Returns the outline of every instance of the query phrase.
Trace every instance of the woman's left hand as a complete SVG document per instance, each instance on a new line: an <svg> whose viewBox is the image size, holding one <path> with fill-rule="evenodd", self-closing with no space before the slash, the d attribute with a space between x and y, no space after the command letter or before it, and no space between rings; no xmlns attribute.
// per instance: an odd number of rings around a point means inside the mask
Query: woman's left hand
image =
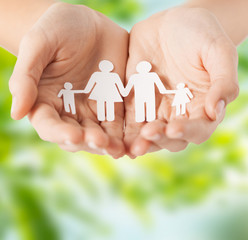
<svg viewBox="0 0 248 240"><path fill-rule="evenodd" d="M163 96L157 93L157 113L158 120L151 123L136 123L134 116L134 94L127 99L125 104L126 112L126 119L125 142L127 146L131 157L137 157L149 152L157 151L164 148L174 152L184 150L190 142L199 144L207 140L212 134L223 119L225 114L225 106L237 97L239 91L237 73L237 65L238 61L236 49L232 42L225 33L218 21L209 11L202 9L183 7L178 7L155 15L148 19L135 25L131 32L130 47L130 55L127 68L127 79L136 72L135 67L139 62L145 60L150 62L153 66L153 71L158 73L167 89L176 89L176 85L181 82L185 83L192 92L194 96L192 102L187 105L187 116L175 117L175 108L171 107L173 96L169 95Z"/></svg>

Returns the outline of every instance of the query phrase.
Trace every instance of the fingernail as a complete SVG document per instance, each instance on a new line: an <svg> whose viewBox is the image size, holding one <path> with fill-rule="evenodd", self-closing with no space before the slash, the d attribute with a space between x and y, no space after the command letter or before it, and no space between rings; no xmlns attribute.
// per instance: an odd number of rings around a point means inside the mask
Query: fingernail
<svg viewBox="0 0 248 240"><path fill-rule="evenodd" d="M74 145L70 140L66 140L64 143L65 145L70 146Z"/></svg>
<svg viewBox="0 0 248 240"><path fill-rule="evenodd" d="M98 148L94 142L89 142L88 145L90 148L95 150L98 149Z"/></svg>
<svg viewBox="0 0 248 240"><path fill-rule="evenodd" d="M13 97L12 101L11 114L12 114L16 111L17 107L17 98L15 97Z"/></svg>
<svg viewBox="0 0 248 240"><path fill-rule="evenodd" d="M226 107L224 100L220 100L217 105L216 108L216 115L217 119L221 117L225 109L225 105Z"/></svg>

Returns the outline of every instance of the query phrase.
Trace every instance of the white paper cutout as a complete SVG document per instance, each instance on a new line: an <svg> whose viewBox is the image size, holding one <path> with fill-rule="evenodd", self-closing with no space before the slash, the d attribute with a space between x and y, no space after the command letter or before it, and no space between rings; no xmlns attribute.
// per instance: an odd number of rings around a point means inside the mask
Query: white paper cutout
<svg viewBox="0 0 248 240"><path fill-rule="evenodd" d="M152 66L148 61L142 61L137 65L136 69L138 73L131 76L125 90L125 96L129 95L130 91L134 86L135 98L135 116L136 122L143 122L146 120L149 122L156 120L156 113L155 90L155 85L157 86L161 94L166 93L166 89L163 84L159 77L155 72L151 72Z"/></svg>
<svg viewBox="0 0 248 240"><path fill-rule="evenodd" d="M186 104L191 102L191 99L193 99L193 95L189 89L185 87L185 84L183 83L179 83L177 86L177 90L172 90L168 92L176 95L175 96L175 97L172 104L173 107L176 107L176 116L183 115L187 114L186 113Z"/></svg>
<svg viewBox="0 0 248 240"><path fill-rule="evenodd" d="M74 115L76 114L75 97L75 94L84 93L84 91L80 90L72 90L73 86L70 82L66 82L64 85L64 89L61 90L58 95L59 98L63 97L64 107L64 108L67 113L71 113L70 112Z"/></svg>
<svg viewBox="0 0 248 240"><path fill-rule="evenodd" d="M97 115L98 121L115 121L115 103L119 102L123 102L122 96L126 98L134 87L135 97L135 120L140 123L145 121L150 122L156 120L156 110L155 87L156 86L161 94L175 94L174 101L173 99L172 107L176 107L176 116L182 115L186 114L186 104L191 102L193 95L183 82L177 85L177 90L167 90L156 72L151 72L152 66L149 62L145 61L140 62L136 67L137 73L131 76L125 89L118 74L112 72L114 69L114 65L109 60L104 60L100 62L99 67L100 71L93 74L86 86L85 90L72 90L73 86L70 82L66 82L63 89L59 92L58 97L60 98L63 96L64 107L66 112L76 114L75 98L75 94L88 94L91 92L89 99L97 101Z"/></svg>
<svg viewBox="0 0 248 240"><path fill-rule="evenodd" d="M100 72L95 72L91 77L83 93L90 93L89 99L97 101L97 113L98 121L115 121L115 103L119 102L123 102L122 96L125 90L122 81L117 73L112 73L114 66L111 62L107 60L102 60L99 65Z"/></svg>

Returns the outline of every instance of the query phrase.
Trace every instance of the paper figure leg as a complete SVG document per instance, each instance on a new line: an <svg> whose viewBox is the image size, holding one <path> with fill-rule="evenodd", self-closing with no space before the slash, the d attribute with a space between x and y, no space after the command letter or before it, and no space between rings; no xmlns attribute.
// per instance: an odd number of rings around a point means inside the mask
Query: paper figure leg
<svg viewBox="0 0 248 240"><path fill-rule="evenodd" d="M146 103L146 114L147 116L146 115L147 122L151 122L155 120L156 118L156 108L155 99L154 101L150 101Z"/></svg>
<svg viewBox="0 0 248 240"><path fill-rule="evenodd" d="M75 115L76 114L76 110L75 103L71 103L70 105L72 114Z"/></svg>
<svg viewBox="0 0 248 240"><path fill-rule="evenodd" d="M186 104L182 104L182 109L181 114L184 115L186 114Z"/></svg>
<svg viewBox="0 0 248 240"><path fill-rule="evenodd" d="M105 121L105 102L103 101L97 101L97 113L98 121Z"/></svg>
<svg viewBox="0 0 248 240"><path fill-rule="evenodd" d="M176 108L176 116L179 116L181 113L181 105L177 105Z"/></svg>
<svg viewBox="0 0 248 240"><path fill-rule="evenodd" d="M70 113L70 105L69 104L65 104L64 106L65 110L65 112Z"/></svg>
<svg viewBox="0 0 248 240"><path fill-rule="evenodd" d="M135 114L136 122L144 122L145 120L145 109L144 102L136 102L135 105Z"/></svg>
<svg viewBox="0 0 248 240"><path fill-rule="evenodd" d="M110 122L115 120L115 106L114 104L116 103L112 102L108 102L106 103L107 117L107 121L111 121Z"/></svg>

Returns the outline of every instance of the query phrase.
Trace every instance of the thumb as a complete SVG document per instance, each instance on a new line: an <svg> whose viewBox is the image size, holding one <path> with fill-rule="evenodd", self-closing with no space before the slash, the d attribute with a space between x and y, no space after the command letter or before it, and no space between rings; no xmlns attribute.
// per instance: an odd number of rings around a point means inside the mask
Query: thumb
<svg viewBox="0 0 248 240"><path fill-rule="evenodd" d="M48 51L48 44L44 35L43 35L38 32L29 32L23 39L20 45L18 57L13 73L10 79L9 84L10 91L12 95L12 102L11 115L14 120L19 120L26 116L29 112L33 106L37 98L38 92L37 87L44 69L48 63L48 53L51 51Z"/></svg>
<svg viewBox="0 0 248 240"><path fill-rule="evenodd" d="M206 97L205 108L206 112L210 119L215 120L221 116L224 111L226 106L237 98L239 94L238 71L238 57L236 49L231 43L227 42L221 43L216 43L209 51L207 62L205 63L205 67L209 74L210 78L210 82L211 86L208 93Z"/></svg>

